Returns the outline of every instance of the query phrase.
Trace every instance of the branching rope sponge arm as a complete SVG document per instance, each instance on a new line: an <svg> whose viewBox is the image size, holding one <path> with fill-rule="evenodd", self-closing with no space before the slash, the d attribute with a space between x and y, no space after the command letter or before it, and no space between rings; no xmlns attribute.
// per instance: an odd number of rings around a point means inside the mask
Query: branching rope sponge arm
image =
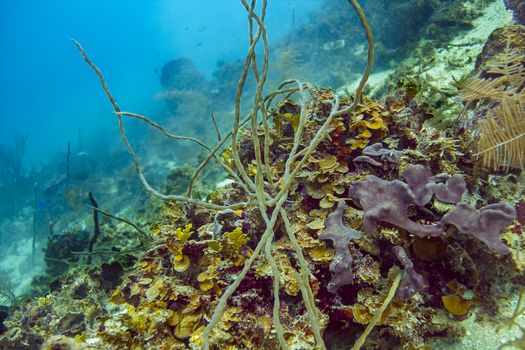
<svg viewBox="0 0 525 350"><path fill-rule="evenodd" d="M171 201L170 200L189 203L212 209L220 210L228 208L232 208L232 209L245 207L247 203L239 203L229 206L213 204L213 203L204 202L183 196L175 195L166 195L161 193L152 187L146 179L141 168L139 159L128 140L124 125L121 111L106 83L102 73L98 67L94 65L79 42L74 39L72 39L85 61L93 70L99 79L105 93L112 105L117 116L121 137L127 148L129 153L133 159L135 169L144 187L150 194L163 200ZM153 125L150 120L150 125Z"/></svg>
<svg viewBox="0 0 525 350"><path fill-rule="evenodd" d="M365 330L360 336L354 345L350 350L359 350L365 342L368 336L372 330L380 320L384 312L388 306L395 296L398 287L402 277L404 271L400 271L395 277L388 293L388 294L383 303L380 307L376 312L372 319L369 323Z"/></svg>
<svg viewBox="0 0 525 350"><path fill-rule="evenodd" d="M367 65L357 88L355 92L354 100L352 104L348 107L339 111L334 115L337 116L343 115L349 113L355 109L358 103L360 103L362 93L370 74L372 67L374 59L374 42L372 33L371 28L365 15L357 0L347 0L353 6L357 13L359 17L366 34L367 39L368 43L368 60Z"/></svg>
<svg viewBox="0 0 525 350"><path fill-rule="evenodd" d="M145 189L153 195L164 200L172 200L195 204L211 209L218 210L229 208L233 209L256 204L266 225L264 232L252 253L245 262L242 270L231 285L225 289L203 332L203 345L206 350L210 349L210 336L214 327L218 324L227 307L227 301L235 292L251 268L254 262L263 252L272 269L274 302L273 316L274 326L281 349L288 348L279 316L280 302L279 298L280 278L279 268L271 250L276 224L279 218L284 222L286 231L297 257L300 267L296 275L311 324L314 337L316 349L325 349L319 315L312 290L310 286L308 266L283 205L288 198L292 184L304 164L329 132L333 118L351 112L361 100L362 92L370 74L374 55L371 29L361 8L356 0L347 0L355 9L365 30L368 42L368 64L358 85L352 105L339 111L339 99L337 95L332 101L324 102L331 104L331 111L307 147L299 151L308 117L306 107L306 89L315 97L310 84L292 80L285 81L276 90L263 97L263 91L269 67L269 47L264 22L267 0L263 0L259 16L255 12L257 0L240 0L248 13L250 46L245 60L241 76L238 81L235 102L234 127L213 149L197 139L175 135L149 119L140 115L128 112L122 112L110 92L100 70L92 63L79 43L74 41L87 64L95 71L109 100L113 106L118 119L121 137L133 159L136 171ZM123 122L123 116L139 119L157 129L170 138L188 140L196 143L205 148L209 153L205 160L198 166L190 180L187 191L187 196L165 195L154 189L145 178L138 157L128 141ZM265 177L271 189L274 186L270 166L270 140L268 118L273 99L283 94L287 97L300 92L300 103L301 107L299 125L295 135L291 155L286 164L282 180L277 184L279 192L272 198L267 189ZM231 168L226 169L245 191L248 198L248 203L244 202L226 206L203 202L191 198L195 180L211 159L216 159L224 166L228 166L216 156L230 136L236 174ZM248 174L238 152L238 139L241 128L250 121L251 139L254 147L257 169L254 182ZM242 120L240 118L242 92L251 67L257 84L251 113ZM261 38L263 46L263 66L258 68L255 50ZM398 283L397 277L393 289L378 312L380 316L392 298ZM356 345L357 350L363 343L371 329L379 319L374 319ZM260 144L258 114L261 113L264 132L264 147ZM285 86L294 82L298 85L292 88ZM254 24L258 27L254 34Z"/></svg>

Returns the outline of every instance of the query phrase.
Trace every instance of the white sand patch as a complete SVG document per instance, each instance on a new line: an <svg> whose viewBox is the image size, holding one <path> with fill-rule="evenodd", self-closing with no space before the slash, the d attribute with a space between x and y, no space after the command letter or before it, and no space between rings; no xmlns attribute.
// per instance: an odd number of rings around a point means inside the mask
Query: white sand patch
<svg viewBox="0 0 525 350"><path fill-rule="evenodd" d="M434 60L433 64L422 68L425 80L435 87L440 90L449 90L453 88L454 78L458 79L468 74L474 69L476 57L481 53L483 47L491 33L496 29L512 23L513 19L512 12L506 8L503 0L496 0L484 9L483 15L477 18L473 22L473 28L467 32L462 32L455 37L444 47L435 48L433 52ZM372 89L370 95L383 88L388 81L389 75L395 72L395 68L377 72L372 71L367 83ZM338 89L338 94L342 96L348 95L348 92L354 92L360 80L356 80L345 85ZM413 66L417 72L419 61L416 56L410 56L401 63L398 68L404 66ZM474 6L467 2L463 6ZM422 41L420 45L426 44Z"/></svg>
<svg viewBox="0 0 525 350"><path fill-rule="evenodd" d="M483 47L491 33L496 29L512 23L512 12L506 9L503 0L496 0L484 9L484 14L473 21L473 27L470 31L462 33L454 38L446 47L441 47L434 50L435 63L429 69L423 72L427 75L427 81L430 81L432 85L439 89L450 89L454 82L453 77L458 79L468 74L474 69L476 57L481 53Z"/></svg>
<svg viewBox="0 0 525 350"><path fill-rule="evenodd" d="M389 69L377 72L372 72L369 77L367 81L367 85L373 89L366 95L375 95L376 90L380 89L384 86L388 79L390 75L396 71L393 69ZM350 92L353 94L359 83L359 80L356 80L340 88L336 93L341 96L346 96Z"/></svg>
<svg viewBox="0 0 525 350"><path fill-rule="evenodd" d="M43 273L44 267L43 258L40 245L36 245L35 256L35 266L33 266L32 259L32 238L25 238L12 243L11 246L2 253L2 259L0 259L0 272L2 275L0 278L8 280L15 295L20 296L27 292L28 292L33 277ZM0 299L0 304L5 304L9 301Z"/></svg>
<svg viewBox="0 0 525 350"><path fill-rule="evenodd" d="M430 347L434 350L473 350L498 349L503 345L518 339L523 333L517 325L510 327L502 324L500 325L486 321L482 322L476 321L477 317L474 313L471 317L461 322L467 331L465 336L456 342L448 342L438 339L429 343ZM512 315L518 301L518 296L516 295L505 303L502 307L502 318ZM521 327L525 327L525 319L523 315L516 320ZM505 345L504 350L523 349L517 347Z"/></svg>

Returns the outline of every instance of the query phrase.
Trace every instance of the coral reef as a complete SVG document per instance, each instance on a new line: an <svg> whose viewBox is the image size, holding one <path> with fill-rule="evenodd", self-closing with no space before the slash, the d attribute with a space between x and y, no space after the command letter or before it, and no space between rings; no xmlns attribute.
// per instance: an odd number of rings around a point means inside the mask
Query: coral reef
<svg viewBox="0 0 525 350"><path fill-rule="evenodd" d="M507 298L510 290L522 289L525 265L519 255L523 248L523 200L525 191L519 166L487 187L489 175L501 177L476 159L475 134L466 129L438 130L427 123L429 117L413 90L402 84L381 101L362 96L372 59L352 98L338 96L334 91L295 80L286 81L271 92L264 91L269 59L263 6L260 13L245 3L250 24L256 26L235 96L234 127L212 147L200 139L175 135L144 116L121 111L98 68L93 64L79 43L75 42L88 66L94 70L115 110L122 137L143 187L156 201L139 225L93 206L94 213L102 215L97 243L88 249L89 232L80 230L52 238L46 249L49 267L44 295L22 301L10 309L0 341L0 347L16 349L302 349L326 348L423 349L436 337L451 342L467 333L460 320L474 314L489 321L499 321L501 300ZM124 129L123 118L137 118L170 138L189 141L206 152L194 173L185 167L172 170L161 193L152 185ZM231 180L209 192L194 189L198 176L212 160ZM249 73L257 84L248 116L241 119L242 88ZM358 2L351 1L369 37L369 50L373 49L369 25ZM445 20L438 10L433 21L442 24ZM253 52L262 43L262 61ZM495 287L504 280L508 290ZM341 42L326 46L335 51ZM389 6L403 8L397 0ZM516 315L523 310L519 300Z"/></svg>
<svg viewBox="0 0 525 350"><path fill-rule="evenodd" d="M338 88L358 79L359 70L366 62L367 47L363 45L364 37L360 32L358 18L350 9L345 8L347 1L341 0L322 1L322 7L310 15L316 20L306 23L287 35L276 52L274 69L284 66L276 75L280 80L283 76L287 79L293 79L292 73L299 72L303 78L317 85ZM409 0L395 0L389 1L369 0L361 4L367 15L376 40L375 58L375 69L380 70L394 68L423 42L427 49L417 56L428 59L427 51L442 44L448 43L453 36L471 29L475 20L481 16L484 10L491 2L487 0L473 0L468 2L452 0L435 0L431 1Z"/></svg>
<svg viewBox="0 0 525 350"><path fill-rule="evenodd" d="M471 21L472 29L454 33L448 41L439 43L433 40L421 40L416 43L416 47L408 57L402 62L401 67L395 67L395 71L389 75L386 86L372 89L375 96L382 96L389 91L400 90L405 90L407 94L414 95L416 101L432 126L442 129L454 129L470 125L466 122L462 104L457 97L456 80L471 74L484 47L492 45L488 39L494 31L512 24L512 15L505 7L502 1L493 1L487 7L476 6L471 3L464 3L459 6L471 6L474 12L481 10L478 17Z"/></svg>

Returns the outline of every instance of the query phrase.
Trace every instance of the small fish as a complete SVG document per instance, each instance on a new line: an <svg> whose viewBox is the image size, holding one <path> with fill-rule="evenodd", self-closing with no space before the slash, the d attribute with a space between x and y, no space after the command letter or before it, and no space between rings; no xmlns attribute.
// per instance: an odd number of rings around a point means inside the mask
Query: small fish
<svg viewBox="0 0 525 350"><path fill-rule="evenodd" d="M330 51L343 48L345 47L345 40L343 39L338 40L329 42L328 42L323 45L323 49L326 51Z"/></svg>
<svg viewBox="0 0 525 350"><path fill-rule="evenodd" d="M41 209L43 209L47 207L48 201L44 199L40 200L38 203L38 207Z"/></svg>
<svg viewBox="0 0 525 350"><path fill-rule="evenodd" d="M451 9L447 6L446 6L434 12L436 14L444 14L449 12L450 10Z"/></svg>

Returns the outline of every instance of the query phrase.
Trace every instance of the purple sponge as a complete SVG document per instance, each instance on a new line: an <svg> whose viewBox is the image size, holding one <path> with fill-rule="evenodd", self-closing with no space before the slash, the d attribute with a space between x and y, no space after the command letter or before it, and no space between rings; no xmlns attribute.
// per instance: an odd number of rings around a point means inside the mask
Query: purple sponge
<svg viewBox="0 0 525 350"><path fill-rule="evenodd" d="M346 206L345 202L341 199L335 211L329 214L325 222L325 230L319 235L320 239L332 241L335 249L335 255L330 265L330 269L333 273L333 277L327 286L328 291L335 293L339 287L346 285L351 283L353 279L352 266L353 259L348 248L349 240L361 238L361 233L344 225L343 220L344 210Z"/></svg>
<svg viewBox="0 0 525 350"><path fill-rule="evenodd" d="M449 224L453 225L462 233L471 235L486 244L489 249L496 253L505 254L509 253L509 249L499 238L500 232L516 218L516 211L514 207L505 203L491 204L477 210L471 207L467 203L459 202L466 186L463 176L458 174L451 177L444 173L433 177L429 170L421 166L412 165L405 171L404 176L407 183L398 180L388 181L369 174L363 181L357 181L349 190L349 196L359 201L364 211L364 228L369 233L373 233L376 229L378 222L386 222L398 226L419 237L440 236L445 225ZM430 225L419 224L409 219L408 214L408 208L411 203L422 206L428 203L434 194L441 201L452 203L457 203L457 206L440 220Z"/></svg>

